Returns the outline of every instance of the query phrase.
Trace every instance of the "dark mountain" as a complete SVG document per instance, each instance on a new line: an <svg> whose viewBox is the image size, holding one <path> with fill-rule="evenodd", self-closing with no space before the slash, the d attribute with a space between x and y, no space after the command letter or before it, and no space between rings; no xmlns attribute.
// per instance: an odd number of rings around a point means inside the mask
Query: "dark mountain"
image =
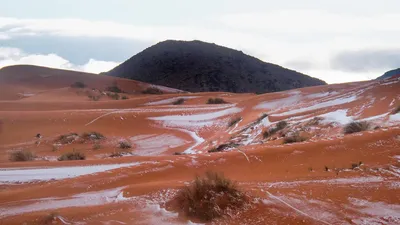
<svg viewBox="0 0 400 225"><path fill-rule="evenodd" d="M392 70L391 70L385 73L381 76L376 79L380 80L378 79L383 79L390 78L397 75L400 75L400 68Z"/></svg>
<svg viewBox="0 0 400 225"><path fill-rule="evenodd" d="M327 84L323 81L277 65L265 62L236 50L212 44L199 41L178 41L168 40L157 44L146 49L131 58L107 73L109 75L127 78L150 83L179 89L192 92L223 91L228 92L255 92L259 93L281 91L296 88Z"/></svg>

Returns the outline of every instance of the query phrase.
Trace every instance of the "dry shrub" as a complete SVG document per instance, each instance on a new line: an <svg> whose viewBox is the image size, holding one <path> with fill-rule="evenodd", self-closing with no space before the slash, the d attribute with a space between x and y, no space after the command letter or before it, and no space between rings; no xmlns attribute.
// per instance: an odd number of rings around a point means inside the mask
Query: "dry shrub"
<svg viewBox="0 0 400 225"><path fill-rule="evenodd" d="M210 153L219 152L223 151L227 149L238 147L239 145L235 143L232 142L228 143L222 144L217 147L213 148L207 151Z"/></svg>
<svg viewBox="0 0 400 225"><path fill-rule="evenodd" d="M235 117L230 120L228 124L228 127L232 127L233 126L242 120L242 117L238 116L239 117Z"/></svg>
<svg viewBox="0 0 400 225"><path fill-rule="evenodd" d="M264 113L256 120L256 123L260 123L261 121L267 117L268 117L268 114Z"/></svg>
<svg viewBox="0 0 400 225"><path fill-rule="evenodd" d="M185 99L184 98L180 98L171 103L174 105L180 105L184 103L185 101Z"/></svg>
<svg viewBox="0 0 400 225"><path fill-rule="evenodd" d="M27 150L19 150L21 151L16 151L11 153L10 156L10 161L18 162L27 161L33 161L35 157L34 153L31 152Z"/></svg>
<svg viewBox="0 0 400 225"><path fill-rule="evenodd" d="M55 212L52 212L50 213L43 218L41 219L41 223L39 224L45 225L49 225L54 224L54 223L59 215L59 214Z"/></svg>
<svg viewBox="0 0 400 225"><path fill-rule="evenodd" d="M107 93L107 96L115 100L119 100L120 99L120 95L116 93Z"/></svg>
<svg viewBox="0 0 400 225"><path fill-rule="evenodd" d="M130 98L129 97L124 95L124 96L121 97L122 100L126 100Z"/></svg>
<svg viewBox="0 0 400 225"><path fill-rule="evenodd" d="M100 143L95 143L92 148L94 150L98 150L102 148L102 145L98 144Z"/></svg>
<svg viewBox="0 0 400 225"><path fill-rule="evenodd" d="M291 143L302 142L307 140L307 138L301 135L299 134L301 133L296 132L284 138L283 143L286 144Z"/></svg>
<svg viewBox="0 0 400 225"><path fill-rule="evenodd" d="M100 134L102 133L96 132L86 132L82 134L82 138L86 140L100 140L104 138L104 135Z"/></svg>
<svg viewBox="0 0 400 225"><path fill-rule="evenodd" d="M86 158L86 156L82 153L75 151L67 153L66 153L62 155L58 158L58 161L62 161L79 160L85 160Z"/></svg>
<svg viewBox="0 0 400 225"><path fill-rule="evenodd" d="M207 104L226 104L229 103L224 100L225 99L219 98L210 98L207 100Z"/></svg>
<svg viewBox="0 0 400 225"><path fill-rule="evenodd" d="M80 81L78 81L72 84L71 85L72 88L85 88L87 85Z"/></svg>
<svg viewBox="0 0 400 225"><path fill-rule="evenodd" d="M119 144L119 148L124 149L128 149L132 148L132 144L126 140L122 140L124 141L120 141Z"/></svg>
<svg viewBox="0 0 400 225"><path fill-rule="evenodd" d="M263 137L266 138L267 138L275 134L279 131L285 128L288 124L286 121L281 121L279 122L278 122L274 128L271 128L263 132Z"/></svg>
<svg viewBox="0 0 400 225"><path fill-rule="evenodd" d="M345 126L343 130L343 132L346 134L350 134L365 131L370 129L371 128L371 124L369 122L365 121L354 121L346 125Z"/></svg>
<svg viewBox="0 0 400 225"><path fill-rule="evenodd" d="M164 92L159 89L155 87L150 87L142 91L142 94L164 94L162 93Z"/></svg>
<svg viewBox="0 0 400 225"><path fill-rule="evenodd" d="M65 134L58 137L57 141L61 143L62 144L70 144L77 140L79 137L80 136L76 133L68 133L70 134Z"/></svg>
<svg viewBox="0 0 400 225"><path fill-rule="evenodd" d="M396 107L392 112L393 115L399 113L400 113L400 105Z"/></svg>
<svg viewBox="0 0 400 225"><path fill-rule="evenodd" d="M236 183L220 174L213 172L207 172L204 177L199 177L197 176L192 184L180 190L175 198L178 210L183 213L188 217L197 219L203 222L207 222L227 214L233 210L236 210L244 206L248 199L244 193L238 189Z"/></svg>

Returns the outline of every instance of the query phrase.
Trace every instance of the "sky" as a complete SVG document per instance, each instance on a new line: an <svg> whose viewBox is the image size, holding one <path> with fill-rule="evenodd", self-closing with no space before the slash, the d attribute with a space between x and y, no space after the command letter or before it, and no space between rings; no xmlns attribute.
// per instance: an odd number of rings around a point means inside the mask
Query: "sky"
<svg viewBox="0 0 400 225"><path fill-rule="evenodd" d="M400 9L400 0L301 0L201 0L77 0L1 0L0 15L0 67L19 64L29 64L96 73L107 71L141 51L150 46L167 39L186 40L200 40L236 49L265 61L283 66L323 80L329 83L339 83L373 79L392 69L400 68Z"/></svg>

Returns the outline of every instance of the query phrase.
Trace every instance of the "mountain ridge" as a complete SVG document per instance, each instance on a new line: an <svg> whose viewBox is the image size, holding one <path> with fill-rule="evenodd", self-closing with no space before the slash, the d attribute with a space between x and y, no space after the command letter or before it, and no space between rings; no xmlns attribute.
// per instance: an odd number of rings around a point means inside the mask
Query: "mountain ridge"
<svg viewBox="0 0 400 225"><path fill-rule="evenodd" d="M217 45L196 40L194 41L185 41L167 40L147 48L106 73L112 76L122 77L192 92L199 92L220 91L240 93L251 92L260 93L282 91L297 88L327 84L323 81L292 70L288 69L278 65L261 61L261 60L237 50Z"/></svg>

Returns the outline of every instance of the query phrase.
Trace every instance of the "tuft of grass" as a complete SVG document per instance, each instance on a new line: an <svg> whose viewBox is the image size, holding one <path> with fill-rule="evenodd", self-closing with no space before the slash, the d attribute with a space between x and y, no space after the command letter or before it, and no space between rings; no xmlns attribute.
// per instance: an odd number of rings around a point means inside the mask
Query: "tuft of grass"
<svg viewBox="0 0 400 225"><path fill-rule="evenodd" d="M59 150L59 146L54 144L52 146L52 151L54 152Z"/></svg>
<svg viewBox="0 0 400 225"><path fill-rule="evenodd" d="M110 92L119 93L123 93L123 92L118 86L116 80L112 85L107 87L106 90Z"/></svg>
<svg viewBox="0 0 400 225"><path fill-rule="evenodd" d="M242 117L238 116L239 117L235 117L230 120L228 124L228 128L234 126L235 125L242 120Z"/></svg>
<svg viewBox="0 0 400 225"><path fill-rule="evenodd" d="M281 121L277 123L275 127L269 129L263 132L263 137L266 138L267 138L275 134L279 131L285 128L286 126L287 128L288 123L285 121Z"/></svg>
<svg viewBox="0 0 400 225"><path fill-rule="evenodd" d="M55 212L52 212L50 213L41 219L41 223L39 224L46 225L50 225L54 223L56 219L59 215L59 214Z"/></svg>
<svg viewBox="0 0 400 225"><path fill-rule="evenodd" d="M116 93L107 93L107 96L115 100L119 100L120 99L120 95Z"/></svg>
<svg viewBox="0 0 400 225"><path fill-rule="evenodd" d="M207 151L210 153L221 152L227 149L238 147L239 145L235 143L229 142L231 143L228 143L222 144L217 147L213 148Z"/></svg>
<svg viewBox="0 0 400 225"><path fill-rule="evenodd" d="M185 101L185 99L184 98L180 98L171 103L174 105L180 105L184 103Z"/></svg>
<svg viewBox="0 0 400 225"><path fill-rule="evenodd" d="M77 140L79 137L80 136L76 133L70 133L68 134L60 135L57 140L59 142L62 144L70 144Z"/></svg>
<svg viewBox="0 0 400 225"><path fill-rule="evenodd" d="M190 186L185 187L181 190L180 190L175 198L178 210L184 213L188 217L197 219L203 222L208 222L216 218L226 215L233 210L241 209L248 201L247 196L241 191L237 187L236 183L220 174L213 172L208 172L202 177L197 176Z"/></svg>
<svg viewBox="0 0 400 225"><path fill-rule="evenodd" d="M124 149L128 149L132 148L132 144L126 140L122 140L124 141L120 141L119 144L119 148Z"/></svg>
<svg viewBox="0 0 400 225"><path fill-rule="evenodd" d="M9 157L10 161L18 162L27 161L33 161L35 157L35 154L27 150L21 150L13 152L12 152Z"/></svg>
<svg viewBox="0 0 400 225"><path fill-rule="evenodd" d="M182 152L177 152L173 153L173 155L184 155L184 153Z"/></svg>
<svg viewBox="0 0 400 225"><path fill-rule="evenodd" d="M359 164L355 163L352 163L351 165L351 169L353 169L353 170L359 167Z"/></svg>
<svg viewBox="0 0 400 225"><path fill-rule="evenodd" d="M154 94L158 95L159 94L164 94L162 93L164 92L159 89L155 87L149 87L141 92L143 93L141 94Z"/></svg>
<svg viewBox="0 0 400 225"><path fill-rule="evenodd" d="M400 105L396 107L392 112L393 115L399 113L400 113Z"/></svg>
<svg viewBox="0 0 400 225"><path fill-rule="evenodd" d="M268 114L264 113L256 120L256 123L260 123L261 121L267 117L268 117Z"/></svg>
<svg viewBox="0 0 400 225"><path fill-rule="evenodd" d="M207 104L226 104L229 103L224 100L225 99L219 98L210 98L207 100Z"/></svg>
<svg viewBox="0 0 400 225"><path fill-rule="evenodd" d="M84 83L80 81L78 81L72 84L71 85L72 88L85 88L87 85Z"/></svg>
<svg viewBox="0 0 400 225"><path fill-rule="evenodd" d="M62 155L58 158L58 161L62 161L79 160L85 160L86 158L86 156L82 153L78 152L74 150L73 152L66 153Z"/></svg>
<svg viewBox="0 0 400 225"><path fill-rule="evenodd" d="M104 135L98 132L86 132L82 134L82 138L86 140L100 140L104 138L105 138Z"/></svg>
<svg viewBox="0 0 400 225"><path fill-rule="evenodd" d="M89 96L88 94L88 98L93 101L99 101L101 97L100 95L94 95L90 94Z"/></svg>
<svg viewBox="0 0 400 225"><path fill-rule="evenodd" d="M102 147L99 143L95 143L92 148L94 150L98 150L102 148Z"/></svg>
<svg viewBox="0 0 400 225"><path fill-rule="evenodd" d="M324 167L326 172L329 172L329 168L326 166Z"/></svg>
<svg viewBox="0 0 400 225"><path fill-rule="evenodd" d="M124 95L124 96L121 97L122 100L126 100L130 98L129 97Z"/></svg>
<svg viewBox="0 0 400 225"><path fill-rule="evenodd" d="M308 139L303 136L302 136L297 132L296 132L284 138L283 143L286 144L291 143L302 142L307 140Z"/></svg>
<svg viewBox="0 0 400 225"><path fill-rule="evenodd" d="M370 129L371 128L371 124L369 122L365 121L354 121L346 125L345 126L343 129L344 134L350 134L365 131Z"/></svg>

